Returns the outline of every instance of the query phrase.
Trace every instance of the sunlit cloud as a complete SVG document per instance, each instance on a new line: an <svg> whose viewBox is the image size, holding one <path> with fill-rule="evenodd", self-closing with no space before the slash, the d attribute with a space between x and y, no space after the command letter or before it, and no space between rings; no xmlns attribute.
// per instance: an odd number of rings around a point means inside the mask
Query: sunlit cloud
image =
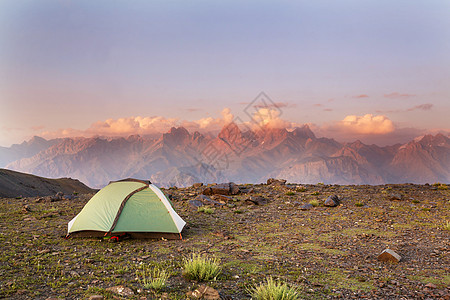
<svg viewBox="0 0 450 300"><path fill-rule="evenodd" d="M84 130L75 129L71 128L61 129L54 131L45 131L40 134L46 138L71 137L81 136L85 137L100 136L126 136L138 134L139 135L153 135L166 132L172 127L184 126L189 132L200 131L207 131L220 130L226 124L231 122L234 117L229 108L224 108L221 113L221 117L216 118L210 117L192 121L182 120L175 118L167 118L160 116L146 117L140 116L115 119L109 119L102 121L98 121L92 124L88 129Z"/></svg>
<svg viewBox="0 0 450 300"><path fill-rule="evenodd" d="M362 94L358 95L352 97L358 99L361 98L368 98L370 97L366 94Z"/></svg>
<svg viewBox="0 0 450 300"><path fill-rule="evenodd" d="M386 98L395 99L404 99L414 97L417 95L404 93L392 92L392 93L386 94L384 94L385 99Z"/></svg>
<svg viewBox="0 0 450 300"><path fill-rule="evenodd" d="M427 111L432 109L433 105L434 104L427 103L425 104L423 104L415 106L407 110L408 111L420 110Z"/></svg>

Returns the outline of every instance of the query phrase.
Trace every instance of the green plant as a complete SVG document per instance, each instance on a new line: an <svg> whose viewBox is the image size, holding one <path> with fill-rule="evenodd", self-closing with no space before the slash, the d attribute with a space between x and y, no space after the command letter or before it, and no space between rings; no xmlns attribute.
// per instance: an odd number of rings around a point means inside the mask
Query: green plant
<svg viewBox="0 0 450 300"><path fill-rule="evenodd" d="M203 206L199 207L197 211L199 212L203 212L208 214L212 214L214 213L214 209L207 206Z"/></svg>
<svg viewBox="0 0 450 300"><path fill-rule="evenodd" d="M313 199L309 201L309 205L310 204L315 207L319 206L320 204L319 200L315 199Z"/></svg>
<svg viewBox="0 0 450 300"><path fill-rule="evenodd" d="M450 221L447 220L443 227L445 229L443 230L447 230L450 231Z"/></svg>
<svg viewBox="0 0 450 300"><path fill-rule="evenodd" d="M147 289L160 290L164 288L167 280L170 276L165 270L160 268L156 266L150 266L143 263L136 271L136 276L138 279L139 283L143 285L143 287Z"/></svg>
<svg viewBox="0 0 450 300"><path fill-rule="evenodd" d="M291 196L296 195L296 193L292 191L289 191L284 194L287 196Z"/></svg>
<svg viewBox="0 0 450 300"><path fill-rule="evenodd" d="M234 209L234 213L238 214L242 214L244 211L240 209L236 209L235 211Z"/></svg>
<svg viewBox="0 0 450 300"><path fill-rule="evenodd" d="M305 192L307 189L304 187L297 187L296 190L298 192Z"/></svg>
<svg viewBox="0 0 450 300"><path fill-rule="evenodd" d="M210 258L204 255L197 253L192 253L190 257L184 258L183 263L183 274L186 278L201 281L216 280L217 276L221 273L222 268L219 264L219 260L215 258Z"/></svg>
<svg viewBox="0 0 450 300"><path fill-rule="evenodd" d="M364 204L360 202L356 202L355 205L356 207L360 207L364 206Z"/></svg>
<svg viewBox="0 0 450 300"><path fill-rule="evenodd" d="M321 194L317 191L313 191L315 192L311 193L311 195L317 195Z"/></svg>
<svg viewBox="0 0 450 300"><path fill-rule="evenodd" d="M262 300L292 300L300 298L299 293L297 289L293 287L289 287L286 283L283 283L279 281L275 281L272 277L268 277L264 282L256 285L249 289L248 292L253 299Z"/></svg>

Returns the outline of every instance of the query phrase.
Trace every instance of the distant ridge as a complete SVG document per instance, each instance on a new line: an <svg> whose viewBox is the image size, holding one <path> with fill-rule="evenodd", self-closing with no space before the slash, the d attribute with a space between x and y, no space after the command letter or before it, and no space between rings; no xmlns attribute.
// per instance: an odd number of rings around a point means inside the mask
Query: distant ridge
<svg viewBox="0 0 450 300"><path fill-rule="evenodd" d="M185 187L197 182L210 183L232 181L238 183L260 183L271 177L285 179L289 182L312 184L320 182L327 184L350 184L423 183L450 182L450 136L441 134L426 135L406 143L389 146L366 145L360 141L349 143L341 143L331 138L317 137L307 125L289 131L283 128L260 127L256 129L240 128L236 123L229 123L216 135L204 135L198 132L190 133L183 127L172 128L158 138L137 136L109 138L68 138L48 141L50 145L32 156L28 155L14 161L9 161L5 168L52 178L63 177L75 177L93 187L100 188L111 181L129 177L147 179L162 187ZM27 143L21 144L26 150Z"/></svg>
<svg viewBox="0 0 450 300"><path fill-rule="evenodd" d="M85 193L91 193L95 191L78 180L69 178L50 179L37 176L4 169L0 169L0 198L9 198L21 196L24 197L30 197L54 195L59 192L63 192L65 194L71 194L75 192L82 194Z"/></svg>

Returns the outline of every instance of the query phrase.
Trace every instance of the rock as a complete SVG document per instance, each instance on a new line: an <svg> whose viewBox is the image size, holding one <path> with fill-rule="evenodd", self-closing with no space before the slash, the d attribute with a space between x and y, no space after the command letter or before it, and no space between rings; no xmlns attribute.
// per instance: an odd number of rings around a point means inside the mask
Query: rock
<svg viewBox="0 0 450 300"><path fill-rule="evenodd" d="M333 196L329 196L324 203L324 206L333 207L335 207L339 205L340 203L339 197L336 195L331 195Z"/></svg>
<svg viewBox="0 0 450 300"><path fill-rule="evenodd" d="M285 185L286 181L287 180L281 179L269 178L267 181L267 185Z"/></svg>
<svg viewBox="0 0 450 300"><path fill-rule="evenodd" d="M22 210L24 213L31 212L32 212L32 210L28 204L26 205L24 205L22 209Z"/></svg>
<svg viewBox="0 0 450 300"><path fill-rule="evenodd" d="M208 187L203 190L202 194L207 195L219 194L224 195L234 195L239 193L239 187L235 184L232 182L228 182L230 183L223 183Z"/></svg>
<svg viewBox="0 0 450 300"><path fill-rule="evenodd" d="M204 204L208 204L218 206L222 206L226 204L224 204L219 202L211 199L208 197L204 195L199 195L193 200L196 201L200 201Z"/></svg>
<svg viewBox="0 0 450 300"><path fill-rule="evenodd" d="M134 293L130 288L119 285L120 286L115 286L107 288L106 290L119 295L122 296L126 296L126 297L135 295L134 294Z"/></svg>
<svg viewBox="0 0 450 300"><path fill-rule="evenodd" d="M196 209L204 205L202 201L198 200L191 200L190 199L189 204L191 207Z"/></svg>
<svg viewBox="0 0 450 300"><path fill-rule="evenodd" d="M393 193L389 195L390 200L393 200L398 201L403 199L401 198L403 198L401 194L397 193Z"/></svg>
<svg viewBox="0 0 450 300"><path fill-rule="evenodd" d="M197 299L214 300L220 300L220 296L218 291L212 288L205 285L200 285L196 290L187 292L187 296L191 298Z"/></svg>
<svg viewBox="0 0 450 300"><path fill-rule="evenodd" d="M401 256L397 254L397 253L390 249L386 249L378 256L378 260L386 262L392 262L397 263L401 260Z"/></svg>
<svg viewBox="0 0 450 300"><path fill-rule="evenodd" d="M104 296L102 295L93 295L88 298L90 300L99 300L104 299Z"/></svg>
<svg viewBox="0 0 450 300"><path fill-rule="evenodd" d="M309 210L313 208L315 206L311 205L313 204L308 203L304 204L301 206L300 205L300 210Z"/></svg>
<svg viewBox="0 0 450 300"><path fill-rule="evenodd" d="M198 188L202 187L203 185L203 183L194 183L192 187L197 189Z"/></svg>
<svg viewBox="0 0 450 300"><path fill-rule="evenodd" d="M433 289L436 289L438 287L436 285L432 283L429 283L425 285L425 287Z"/></svg>
<svg viewBox="0 0 450 300"><path fill-rule="evenodd" d="M52 197L51 197L50 201L51 199L51 202L59 201L64 199L64 194L62 192L58 192L57 194Z"/></svg>
<svg viewBox="0 0 450 300"><path fill-rule="evenodd" d="M218 194L216 195L213 196L213 197L215 200L227 202L233 202L233 198L232 197Z"/></svg>
<svg viewBox="0 0 450 300"><path fill-rule="evenodd" d="M244 201L249 202L256 205L263 205L268 203L269 201L269 200L261 196L255 196L257 197L252 196Z"/></svg>

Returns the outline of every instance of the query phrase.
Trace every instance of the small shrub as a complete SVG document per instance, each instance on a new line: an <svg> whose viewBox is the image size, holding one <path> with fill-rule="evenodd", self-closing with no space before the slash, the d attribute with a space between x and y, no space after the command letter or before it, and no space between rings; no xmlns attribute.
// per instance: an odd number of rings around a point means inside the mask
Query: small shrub
<svg viewBox="0 0 450 300"><path fill-rule="evenodd" d="M413 203L418 204L416 203L420 203L420 201L416 199L413 199L412 202Z"/></svg>
<svg viewBox="0 0 450 300"><path fill-rule="evenodd" d="M440 184L437 188L440 190L448 190L448 186L445 184Z"/></svg>
<svg viewBox="0 0 450 300"><path fill-rule="evenodd" d="M143 285L144 288L149 289L157 290L158 291L164 288L167 280L170 276L166 271L157 267L151 267L147 265L143 265L135 272L139 282Z"/></svg>
<svg viewBox="0 0 450 300"><path fill-rule="evenodd" d="M191 257L184 258L183 263L183 274L186 278L200 281L215 280L220 273L222 269L217 258L208 258L207 256L196 253L192 253Z"/></svg>
<svg viewBox="0 0 450 300"><path fill-rule="evenodd" d="M317 191L313 191L315 192L311 193L311 195L317 195L321 194Z"/></svg>
<svg viewBox="0 0 450 300"><path fill-rule="evenodd" d="M307 189L304 187L297 187L296 190L298 192L305 192Z"/></svg>
<svg viewBox="0 0 450 300"><path fill-rule="evenodd" d="M278 281L274 281L270 276L266 281L249 289L248 291L252 298L258 300L292 300L300 298L298 290L296 288L290 287L285 283L282 283Z"/></svg>
<svg viewBox="0 0 450 300"><path fill-rule="evenodd" d="M311 200L310 199L309 204L310 204L315 207L319 206L320 204L319 200L315 199Z"/></svg>
<svg viewBox="0 0 450 300"><path fill-rule="evenodd" d="M289 191L284 194L287 196L291 196L296 195L296 193L292 191Z"/></svg>
<svg viewBox="0 0 450 300"><path fill-rule="evenodd" d="M447 220L443 227L444 229L445 230L450 231L450 221Z"/></svg>
<svg viewBox="0 0 450 300"><path fill-rule="evenodd" d="M238 214L242 214L244 211L240 209L236 209L235 211L234 209L234 213Z"/></svg>
<svg viewBox="0 0 450 300"><path fill-rule="evenodd" d="M198 208L198 212L203 212L208 214L212 214L214 213L214 209L206 206L202 206Z"/></svg>
<svg viewBox="0 0 450 300"><path fill-rule="evenodd" d="M360 207L364 206L364 204L360 202L356 202L355 205L356 207Z"/></svg>

